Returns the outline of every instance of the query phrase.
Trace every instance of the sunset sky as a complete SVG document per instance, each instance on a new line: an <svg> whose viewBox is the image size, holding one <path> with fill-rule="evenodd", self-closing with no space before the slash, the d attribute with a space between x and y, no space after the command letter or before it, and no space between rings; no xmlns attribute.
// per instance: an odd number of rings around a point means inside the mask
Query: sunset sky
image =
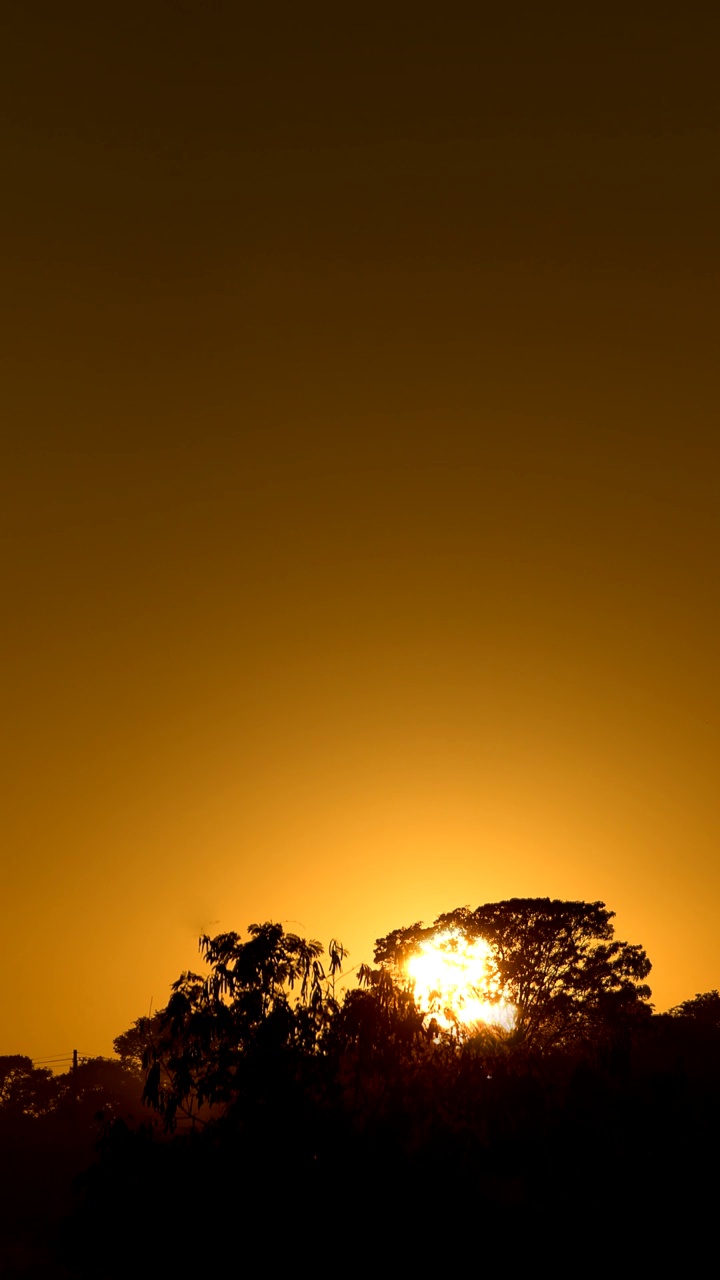
<svg viewBox="0 0 720 1280"><path fill-rule="evenodd" d="M271 919L325 942L339 936L358 964L388 930L456 908L520 895L601 900L617 913L617 935L647 948L658 1010L720 984L720 593L718 18L702 8L616 6L243 5L231 0L125 0L120 4L9 0L2 15L2 550L2 1053L110 1053L112 1038L166 998L181 969L199 966L197 936Z"/></svg>

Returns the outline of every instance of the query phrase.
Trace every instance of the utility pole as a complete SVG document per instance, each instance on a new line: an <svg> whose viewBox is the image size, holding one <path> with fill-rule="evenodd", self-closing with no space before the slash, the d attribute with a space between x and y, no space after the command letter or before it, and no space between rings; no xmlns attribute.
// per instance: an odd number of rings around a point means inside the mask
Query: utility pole
<svg viewBox="0 0 720 1280"><path fill-rule="evenodd" d="M78 1059L78 1052L76 1048L73 1051L72 1078L72 1084L73 1100L77 1102L77 1081Z"/></svg>

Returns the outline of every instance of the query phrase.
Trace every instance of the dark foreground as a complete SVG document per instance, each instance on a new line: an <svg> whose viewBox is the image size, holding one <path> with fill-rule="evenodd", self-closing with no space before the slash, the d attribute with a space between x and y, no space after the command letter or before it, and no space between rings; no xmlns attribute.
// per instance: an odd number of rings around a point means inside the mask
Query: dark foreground
<svg viewBox="0 0 720 1280"><path fill-rule="evenodd" d="M695 1250L716 1233L720 1123L720 1031L658 1016L636 1032L631 1043L606 1055L560 1054L533 1058L470 1046L400 1061L311 1063L286 1060L258 1063L228 1107L168 1135L140 1098L143 1079L122 1074L122 1086L80 1089L49 1113L35 1116L5 1107L0 1113L1 1224L0 1276L105 1278L279 1272L289 1267L343 1273L470 1268L536 1266L566 1274L615 1268L622 1258L632 1270L681 1251L686 1269Z"/></svg>

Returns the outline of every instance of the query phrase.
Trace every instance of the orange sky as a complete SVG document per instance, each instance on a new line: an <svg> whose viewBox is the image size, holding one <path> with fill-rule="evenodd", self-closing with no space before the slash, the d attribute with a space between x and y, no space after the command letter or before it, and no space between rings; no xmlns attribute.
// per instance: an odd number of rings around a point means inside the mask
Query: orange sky
<svg viewBox="0 0 720 1280"><path fill-rule="evenodd" d="M646 19L517 8L507 19L406 4L351 15L335 6L251 15L228 0L140 4L10 5L3 45L3 426L0 519L3 553L2 938L5 960L1 1053L110 1052L112 1037L168 996L169 982L197 961L196 935L272 918L370 960L375 936L461 905L532 895L603 900L617 912L618 936L647 947L658 1009L719 984L718 633L719 466L717 340L718 115L715 32L675 10Z"/></svg>

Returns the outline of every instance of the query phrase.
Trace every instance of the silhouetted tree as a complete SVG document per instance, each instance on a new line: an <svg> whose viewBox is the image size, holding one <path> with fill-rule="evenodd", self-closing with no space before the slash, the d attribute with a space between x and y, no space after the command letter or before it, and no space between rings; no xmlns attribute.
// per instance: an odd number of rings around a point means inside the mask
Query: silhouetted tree
<svg viewBox="0 0 720 1280"><path fill-rule="evenodd" d="M330 1264L347 1248L347 1217L329 1212L328 1192L341 1184L345 1203L364 1205L356 1232L374 1258L393 1239L405 1266L409 1239L421 1252L439 1223L472 1222L472 1244L535 1221L540 1231L557 1215L559 1193L568 1220L616 1223L618 1234L655 1206L702 1201L700 1163L706 1134L718 1134L715 1076L694 1069L709 1057L692 1013L714 1008L716 992L685 1003L689 1011L652 1019L644 979L651 968L642 948L614 940L611 912L601 903L517 899L446 913L430 929L418 923L377 940L376 967L359 966L359 985L338 1001L333 984L345 952L335 943L326 962L319 947L270 923L200 941L208 973L180 975L166 1009L117 1038L116 1047L129 1063L142 1054L148 1069L144 1096L165 1118L165 1126L110 1123L72 1244L86 1258L89 1277L106 1239L121 1240L111 1274L125 1275L137 1253L150 1199L160 1220L177 1226L162 1237L162 1266L187 1271L188 1235L177 1207L211 1201L211 1229L197 1232L197 1265L207 1265L208 1246L224 1257L253 1233L294 1264L300 1243L311 1239L314 1258ZM446 930L489 942L494 958L490 979L518 1005L518 1028L513 1033L444 1030L418 1007L405 967L408 955L435 933ZM374 1198L388 1177L406 1198L408 1213L378 1213ZM280 1232L284 1206L291 1206L295 1230ZM586 1052L584 1046L616 1046L619 1039L624 1053Z"/></svg>
<svg viewBox="0 0 720 1280"><path fill-rule="evenodd" d="M363 963L358 970L359 987L347 992L333 1024L333 1039L345 1055L352 1049L361 1065L385 1065L391 1059L399 1064L414 1054L420 1045L426 1042L434 1027L429 1032L411 991L382 967L374 969Z"/></svg>
<svg viewBox="0 0 720 1280"><path fill-rule="evenodd" d="M88 1123L101 1121L105 1124L115 1117L139 1117L142 1113L143 1074L138 1064L98 1056L81 1060L75 1073L71 1072L60 1078L63 1089L63 1100L72 1100L76 1115L76 1124L80 1118L80 1113L87 1118Z"/></svg>
<svg viewBox="0 0 720 1280"><path fill-rule="evenodd" d="M546 1049L602 1039L649 1011L650 989L643 982L652 967L642 947L614 940L613 913L602 904L544 899L511 899L471 909L460 908L440 916L429 929L419 924L396 930L376 942L375 960L400 975L408 958L422 942L440 930L455 929L468 940L482 938L492 946L496 989L505 991L518 1010L514 1039L532 1048Z"/></svg>
<svg viewBox="0 0 720 1280"><path fill-rule="evenodd" d="M50 1070L34 1067L31 1059L23 1055L10 1055L0 1057L0 1115L38 1117L46 1114L56 1106L59 1094L58 1078L53 1076Z"/></svg>
<svg viewBox="0 0 720 1280"><path fill-rule="evenodd" d="M130 1028L113 1039L113 1048L122 1062L129 1066L133 1065L141 1067L147 1052L160 1036L163 1024L163 1016L160 1011L151 1016L144 1016L137 1019Z"/></svg>
<svg viewBox="0 0 720 1280"><path fill-rule="evenodd" d="M236 932L200 938L200 949L211 971L205 976L187 971L174 984L168 1005L153 1021L153 1026L135 1024L139 1038L150 1035L143 1057L148 1070L143 1098L164 1115L166 1126L173 1127L179 1113L194 1122L201 1117L201 1108L225 1108L237 1102L252 1077L255 1086L292 1062L314 1054L337 1005L332 989L345 952L338 942L331 944L329 977L322 963L323 945L284 931L280 924L249 925L249 939L243 942ZM121 1046L130 1049L130 1040L120 1036Z"/></svg>
<svg viewBox="0 0 720 1280"><path fill-rule="evenodd" d="M709 1029L720 1030L720 993L714 989L704 993L698 993L691 999L686 1000L670 1009L669 1013L672 1017L688 1019L700 1024Z"/></svg>

